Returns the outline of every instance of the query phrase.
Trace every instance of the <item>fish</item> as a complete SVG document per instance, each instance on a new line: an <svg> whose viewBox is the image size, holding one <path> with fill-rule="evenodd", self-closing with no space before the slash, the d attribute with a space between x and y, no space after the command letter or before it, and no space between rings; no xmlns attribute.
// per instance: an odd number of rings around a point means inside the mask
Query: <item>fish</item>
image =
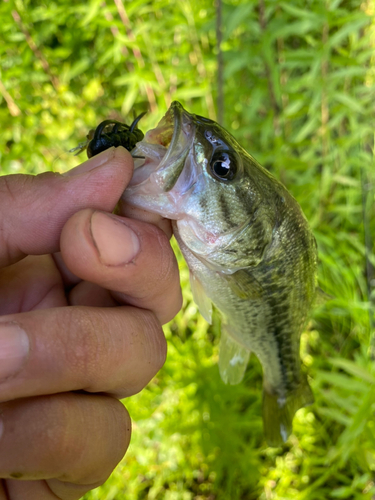
<svg viewBox="0 0 375 500"><path fill-rule="evenodd" d="M262 411L264 435L269 446L277 447L285 443L291 433L294 414L300 408L313 403L314 397L300 360L300 337L316 295L317 283L317 245L307 220L297 202L283 185L239 144L234 137L215 121L186 111L179 102L174 101L155 129L149 130L131 153L144 159L136 159L133 178L121 198L128 204L160 215L172 220L173 232L190 271L190 281L194 300L204 318L211 324L213 304L221 316L221 336L219 354L219 370L223 381L228 384L239 384L244 376L251 351L257 356L263 368L263 388Z"/></svg>

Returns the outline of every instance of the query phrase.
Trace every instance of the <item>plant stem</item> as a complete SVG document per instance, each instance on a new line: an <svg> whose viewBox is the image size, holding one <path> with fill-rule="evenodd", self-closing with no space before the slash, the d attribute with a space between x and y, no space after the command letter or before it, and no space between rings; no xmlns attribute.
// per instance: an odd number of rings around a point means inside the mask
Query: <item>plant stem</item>
<svg viewBox="0 0 375 500"><path fill-rule="evenodd" d="M221 46L222 40L222 0L216 0L216 31L217 53L217 84L218 88L217 101L217 111L218 113L217 120L220 125L224 126L224 66L223 55Z"/></svg>

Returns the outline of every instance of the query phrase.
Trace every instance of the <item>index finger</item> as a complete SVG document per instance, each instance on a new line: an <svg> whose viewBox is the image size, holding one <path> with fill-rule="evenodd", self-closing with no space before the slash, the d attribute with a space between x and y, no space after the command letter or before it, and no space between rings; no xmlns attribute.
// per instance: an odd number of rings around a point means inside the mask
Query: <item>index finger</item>
<svg viewBox="0 0 375 500"><path fill-rule="evenodd" d="M92 158L64 175L49 172L35 176L19 174L0 176L0 268L18 261L27 255L39 255L52 253L58 251L61 229L72 214L85 207L91 207L108 211L112 211L130 179L133 171L133 162L130 154L123 147L110 149Z"/></svg>

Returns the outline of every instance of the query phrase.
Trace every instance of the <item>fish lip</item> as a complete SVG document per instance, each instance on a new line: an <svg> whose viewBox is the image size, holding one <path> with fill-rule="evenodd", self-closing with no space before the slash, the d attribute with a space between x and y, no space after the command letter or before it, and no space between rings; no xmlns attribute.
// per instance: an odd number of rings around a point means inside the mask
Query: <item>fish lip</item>
<svg viewBox="0 0 375 500"><path fill-rule="evenodd" d="M190 148L189 145L185 145L182 151L173 160L173 157L179 149L179 145L182 139L183 129L183 125L182 121L183 113L187 113L178 101L173 101L166 115L167 118L171 115L174 125L171 140L165 156L161 161L156 171L153 175L154 180L164 192L169 192L175 185L182 172L184 166L185 160Z"/></svg>
<svg viewBox="0 0 375 500"><path fill-rule="evenodd" d="M134 175L129 184L130 190L137 189L145 183L150 182L160 191L166 193L172 190L179 179L184 167L185 161L191 149L195 134L194 116L187 112L178 101L173 101L165 114L156 127L147 131L143 140L139 142L133 150L132 154L141 155L145 160L135 160L134 165L135 171L143 168L146 173L148 167L148 173L146 177L141 175ZM156 148L160 148L158 154L154 155L152 150L154 144ZM166 148L164 156L162 156L162 148ZM191 186L184 188L185 193ZM150 162L154 165L147 166ZM150 145L150 150L146 147Z"/></svg>
<svg viewBox="0 0 375 500"><path fill-rule="evenodd" d="M176 148L180 135L181 130L182 114L184 110L181 104L177 101L173 101L165 116L169 117L171 114L174 125L172 136L166 154L159 165L159 169L168 162L173 152Z"/></svg>

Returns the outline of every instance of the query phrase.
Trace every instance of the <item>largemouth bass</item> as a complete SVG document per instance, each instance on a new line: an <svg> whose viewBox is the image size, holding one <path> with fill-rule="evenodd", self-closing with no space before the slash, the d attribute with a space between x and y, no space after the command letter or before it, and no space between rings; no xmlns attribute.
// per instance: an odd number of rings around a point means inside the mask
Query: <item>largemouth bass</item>
<svg viewBox="0 0 375 500"><path fill-rule="evenodd" d="M294 413L300 408L313 402L313 396L300 362L300 336L315 295L317 256L316 242L299 205L282 184L278 181L238 144L234 137L212 120L189 113L178 102L174 102L155 129L149 131L131 153L145 159L136 159L134 176L123 197L127 203L159 214L172 220L174 234L189 267L193 296L203 316L211 323L212 302L222 315L222 322L219 367L223 381L232 384L240 382L244 375L251 350L258 356L263 368L263 417L265 438L270 446L277 446L285 442L291 432Z"/></svg>

